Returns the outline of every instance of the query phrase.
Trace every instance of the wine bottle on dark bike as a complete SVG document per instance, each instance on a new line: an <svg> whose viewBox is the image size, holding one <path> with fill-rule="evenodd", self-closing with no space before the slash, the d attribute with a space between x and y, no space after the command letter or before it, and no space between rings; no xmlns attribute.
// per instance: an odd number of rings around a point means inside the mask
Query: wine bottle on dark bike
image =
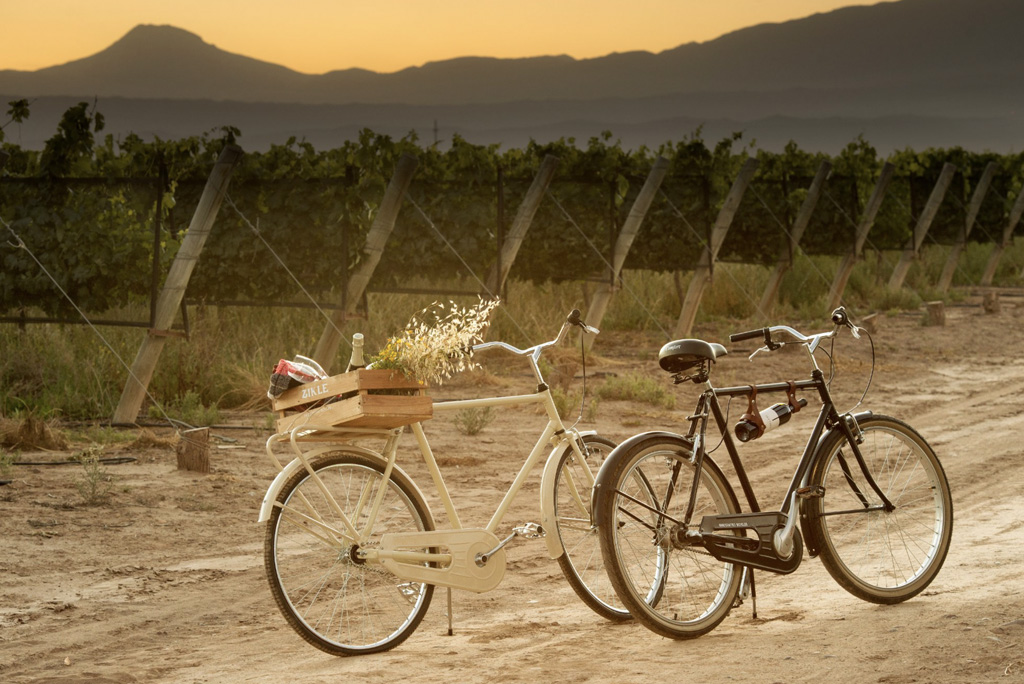
<svg viewBox="0 0 1024 684"><path fill-rule="evenodd" d="M768 407L759 413L764 426L764 431L759 433L759 426L753 421L745 419L738 422L734 429L737 438L742 442L747 442L757 438L766 432L787 423L794 412L789 404L780 402ZM801 407L805 406L807 402L805 398L800 398L797 403Z"/></svg>
<svg viewBox="0 0 1024 684"><path fill-rule="evenodd" d="M352 338L352 350L349 363L346 372L348 372L366 367L363 355L363 335L360 333L355 333Z"/></svg>

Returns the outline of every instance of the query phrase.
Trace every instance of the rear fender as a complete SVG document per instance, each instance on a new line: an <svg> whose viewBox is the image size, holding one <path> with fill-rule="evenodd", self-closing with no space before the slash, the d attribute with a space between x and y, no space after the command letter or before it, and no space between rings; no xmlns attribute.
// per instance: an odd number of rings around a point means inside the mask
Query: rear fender
<svg viewBox="0 0 1024 684"><path fill-rule="evenodd" d="M281 470L272 482L264 496L259 515L258 522L263 523L268 521L274 504L278 497L284 485L296 472L305 468L303 459L296 457ZM354 453L371 459L379 463L383 469L387 462L379 453L362 447L351 445L343 446L328 446L320 447L304 452L304 458L308 463L324 453L339 452ZM406 474L396 465L393 469L404 475ZM411 479L406 475L406 480L411 483Z"/></svg>
<svg viewBox="0 0 1024 684"><path fill-rule="evenodd" d="M655 440L664 444L677 445L681 451L692 453L693 445L690 439L682 435L665 431L652 431L639 434L629 438L616 447L607 458L598 473L592 500L594 508L593 514L595 519L595 524L599 527L605 523L601 512L605 507L599 504L602 497L607 496L609 492L613 491L613 472L616 468L616 462L624 458L639 444L648 440ZM709 456L705 454L704 459L705 466L721 475L721 470L715 461ZM723 476L722 480L728 485L728 481Z"/></svg>

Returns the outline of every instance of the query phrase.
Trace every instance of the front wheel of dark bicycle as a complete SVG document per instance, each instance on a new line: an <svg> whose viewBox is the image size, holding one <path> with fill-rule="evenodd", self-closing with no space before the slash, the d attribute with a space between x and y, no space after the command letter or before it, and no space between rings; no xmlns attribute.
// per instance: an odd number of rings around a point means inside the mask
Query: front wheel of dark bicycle
<svg viewBox="0 0 1024 684"><path fill-rule="evenodd" d="M720 470L707 459L697 474L689 441L679 436L655 435L615 450L609 458L608 473L597 498L600 541L604 563L617 595L636 620L660 635L676 639L689 639L708 633L724 620L734 604L740 587L741 567L713 558L696 536L703 516L739 513L738 501ZM688 524L686 518L695 482L697 487Z"/></svg>
<svg viewBox="0 0 1024 684"><path fill-rule="evenodd" d="M822 487L823 495L805 501L806 533L820 552L822 563L834 579L854 596L877 604L893 604L912 598L925 589L939 572L950 546L953 520L953 507L949 485L940 462L927 442L911 426L891 417L874 415L859 422L864 439L858 446L871 476L895 508L888 512L883 509L879 498L867 481L846 439L836 431L823 443L811 472L810 484Z"/></svg>
<svg viewBox="0 0 1024 684"><path fill-rule="evenodd" d="M434 585L407 581L360 557L358 546L349 538L338 511L342 511L359 533L366 531L378 494L383 494L366 546L373 548L384 533L416 532L435 528L430 513L414 485L395 469L385 482L383 463L362 454L340 450L319 456L309 464L316 478L305 469L298 470L283 486L266 527L264 552L265 566L272 593L284 617L300 636L313 646L333 655L371 654L396 647L416 629L429 607Z"/></svg>

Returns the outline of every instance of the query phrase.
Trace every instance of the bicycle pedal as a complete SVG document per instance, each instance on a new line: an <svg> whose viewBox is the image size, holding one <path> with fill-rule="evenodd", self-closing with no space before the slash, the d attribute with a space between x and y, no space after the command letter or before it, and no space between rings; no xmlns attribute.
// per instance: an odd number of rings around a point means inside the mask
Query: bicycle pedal
<svg viewBox="0 0 1024 684"><path fill-rule="evenodd" d="M796 491L797 496L802 499L819 498L823 497L825 493L825 488L820 485L811 485L799 488Z"/></svg>
<svg viewBox="0 0 1024 684"><path fill-rule="evenodd" d="M546 533L540 524L529 522L513 528L514 535L529 539L536 539L545 537Z"/></svg>

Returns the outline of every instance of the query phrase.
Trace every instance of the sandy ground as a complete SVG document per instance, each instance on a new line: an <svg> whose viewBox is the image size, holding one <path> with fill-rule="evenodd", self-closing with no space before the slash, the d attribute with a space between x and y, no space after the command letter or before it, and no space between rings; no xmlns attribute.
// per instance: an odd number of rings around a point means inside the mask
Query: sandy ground
<svg viewBox="0 0 1024 684"><path fill-rule="evenodd" d="M213 430L230 441L214 440L211 475L177 470L174 449L109 447L105 456L132 456L135 462L105 467L115 486L107 505L87 506L75 485L83 478L81 467L15 466L0 495L0 682L313 682L359 681L572 682L689 681L788 682L1024 682L1024 332L1024 300L1004 295L1000 313L986 315L975 301L948 308L946 327L922 327L920 314L886 316L875 336L878 364L866 407L909 420L935 446L952 484L955 513L953 544L942 571L924 594L899 606L881 607L859 601L834 584L817 559L807 558L795 574L783 578L759 572L756 620L748 601L711 634L693 641L666 640L634 623L614 625L601 620L576 598L539 540L512 545L503 584L485 595L454 591L454 635L448 637L444 590L439 590L423 624L405 643L388 653L354 658L331 657L309 646L294 633L275 608L262 567L262 530L256 521L258 506L275 470L263 454L262 416L234 418L240 429ZM472 444L458 433L449 417L437 418L425 425L465 524L485 524L543 420L530 409L504 411ZM766 509L784 489L813 417L810 410L755 444L749 455L754 483ZM616 440L649 428L676 428L694 393L678 387L680 409L669 411L639 404L603 401L597 411L597 428ZM660 340L638 341L608 334L596 347L599 373L647 373L669 384L653 363ZM786 358L747 363L748 349L739 348L716 369L729 383L789 379ZM508 526L537 519L538 472L507 518ZM849 397L860 395L867 377L862 344L836 380L849 379ZM481 390L465 380L434 392L441 397L465 396ZM502 391L528 386L527 376L499 375ZM61 460L67 453L21 452L21 460ZM696 332L721 342L733 326ZM435 519L444 515L433 500Z"/></svg>

